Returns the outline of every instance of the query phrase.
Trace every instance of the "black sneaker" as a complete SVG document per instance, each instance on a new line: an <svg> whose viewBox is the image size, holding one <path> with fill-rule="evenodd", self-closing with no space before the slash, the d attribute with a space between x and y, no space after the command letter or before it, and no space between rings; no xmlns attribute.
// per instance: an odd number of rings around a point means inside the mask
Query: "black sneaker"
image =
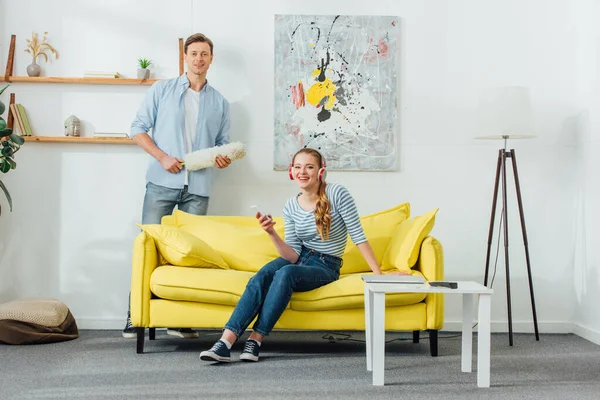
<svg viewBox="0 0 600 400"><path fill-rule="evenodd" d="M199 336L198 332L195 331L189 328L168 328L167 330L167 334L171 336L175 336L176 337L189 339L192 338L198 338Z"/></svg>
<svg viewBox="0 0 600 400"><path fill-rule="evenodd" d="M210 350L201 352L200 359L205 361L222 362L231 362L230 349L228 349L226 345L223 341L219 340L213 346Z"/></svg>
<svg viewBox="0 0 600 400"><path fill-rule="evenodd" d="M126 321L126 325L123 331L122 332L122 336L125 338L135 338L137 337L137 333L135 329L136 328L132 326L131 321L129 316L128 316Z"/></svg>
<svg viewBox="0 0 600 400"><path fill-rule="evenodd" d="M240 356L240 360L245 361L254 361L254 362L258 361L259 357L260 345L254 340L249 338L245 344L243 351Z"/></svg>

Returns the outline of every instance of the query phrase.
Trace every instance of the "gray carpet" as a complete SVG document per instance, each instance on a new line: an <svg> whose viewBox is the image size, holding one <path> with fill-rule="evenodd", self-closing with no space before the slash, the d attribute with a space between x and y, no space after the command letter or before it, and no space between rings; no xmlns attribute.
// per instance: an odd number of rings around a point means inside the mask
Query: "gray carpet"
<svg viewBox="0 0 600 400"><path fill-rule="evenodd" d="M352 335L348 341L343 334L332 334L338 340L323 339L324 332L274 332L263 345L259 363L242 363L237 358L244 343L238 342L234 347L234 363L215 365L199 360L199 352L210 347L220 334L215 331L201 332L201 338L189 340L171 338L163 331L157 331L157 341L146 341L145 355L135 354L135 340L122 338L119 331L82 331L79 339L56 344L17 346L0 345L0 399L271 399L432 399L600 399L600 347L574 335L542 335L539 343L531 334L515 334L513 347L509 347L507 334L494 334L492 338L491 389L481 389L476 386L476 356L473 362L474 373L462 373L460 366L460 336L442 331L439 340L439 358L430 357L426 332L419 344L413 344L411 334L387 334L385 387L373 387L371 374L365 369L364 333L344 332Z"/></svg>

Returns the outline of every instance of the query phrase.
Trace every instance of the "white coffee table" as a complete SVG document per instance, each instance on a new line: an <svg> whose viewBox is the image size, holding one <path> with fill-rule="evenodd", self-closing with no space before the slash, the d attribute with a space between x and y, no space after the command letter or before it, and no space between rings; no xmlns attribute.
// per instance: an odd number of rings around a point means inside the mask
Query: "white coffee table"
<svg viewBox="0 0 600 400"><path fill-rule="evenodd" d="M426 284L376 283L365 282L365 298L366 338L367 370L373 372L373 385L384 386L385 350L385 293L430 293L463 294L462 350L461 355L462 372L472 372L472 354L473 316L475 297L479 295L478 316L477 383L478 387L490 387L490 348L491 344L490 329L491 296L494 291L476 282L459 281L457 289L433 287Z"/></svg>

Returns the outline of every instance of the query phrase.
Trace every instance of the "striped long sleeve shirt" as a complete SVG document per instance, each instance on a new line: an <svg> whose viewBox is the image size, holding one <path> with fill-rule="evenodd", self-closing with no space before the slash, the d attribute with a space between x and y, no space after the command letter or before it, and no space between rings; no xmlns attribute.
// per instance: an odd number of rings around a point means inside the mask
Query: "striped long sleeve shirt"
<svg viewBox="0 0 600 400"><path fill-rule="evenodd" d="M303 210L298 201L299 194L289 199L286 203L283 210L285 241L299 255L303 246L325 254L342 257L347 243L348 233L354 245L368 241L361 225L359 215L352 197L348 190L342 185L334 183L328 183L325 190L330 203L330 211L332 219L331 227L328 239L323 242L316 228L314 210Z"/></svg>

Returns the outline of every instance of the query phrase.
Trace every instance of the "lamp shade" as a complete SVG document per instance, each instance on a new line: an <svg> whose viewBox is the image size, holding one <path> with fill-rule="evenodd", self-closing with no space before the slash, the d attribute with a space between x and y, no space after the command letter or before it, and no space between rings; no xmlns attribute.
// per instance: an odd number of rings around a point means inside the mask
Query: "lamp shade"
<svg viewBox="0 0 600 400"><path fill-rule="evenodd" d="M528 88L513 86L511 87L499 87L482 90L480 94L478 110L478 132L481 138L515 138L513 139L535 137L533 115L530 97Z"/></svg>

